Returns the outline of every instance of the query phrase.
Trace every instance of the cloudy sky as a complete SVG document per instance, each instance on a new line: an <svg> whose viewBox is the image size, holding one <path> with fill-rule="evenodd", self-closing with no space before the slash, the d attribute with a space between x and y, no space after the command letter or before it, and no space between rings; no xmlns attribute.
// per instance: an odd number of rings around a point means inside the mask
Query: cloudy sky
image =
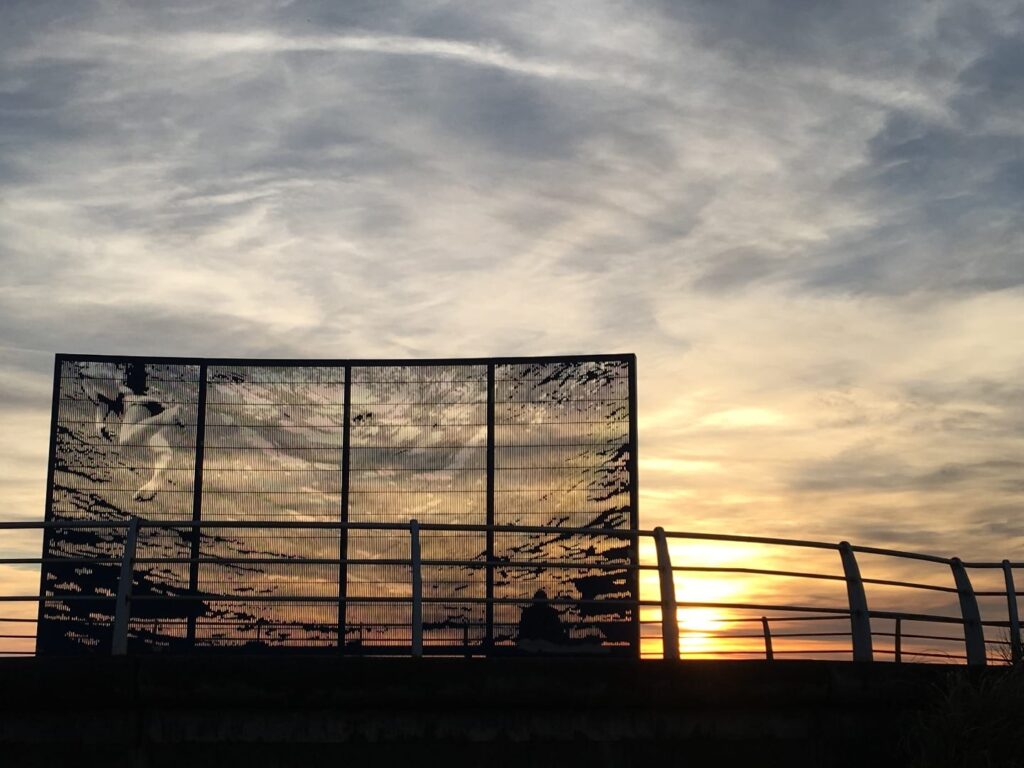
<svg viewBox="0 0 1024 768"><path fill-rule="evenodd" d="M0 478L6 518L42 515L53 352L286 357L412 357L629 352L639 354L642 523L683 529L800 536L980 557L1019 555L1024 531L1024 8L1018 2L919 1L500 2L252 0L243 3L4 0L0 13Z"/></svg>

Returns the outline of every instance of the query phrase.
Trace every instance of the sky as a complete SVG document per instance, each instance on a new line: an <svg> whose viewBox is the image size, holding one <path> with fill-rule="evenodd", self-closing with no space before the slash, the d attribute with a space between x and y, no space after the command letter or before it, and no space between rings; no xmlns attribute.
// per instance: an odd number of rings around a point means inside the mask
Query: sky
<svg viewBox="0 0 1024 768"><path fill-rule="evenodd" d="M635 352L638 356L642 526L857 542L976 558L1020 557L1024 521L1024 4L1007 0L616 2L352 2L257 0L240 3L5 0L0 11L0 406L0 487L8 520L42 517L53 353L60 352L231 357L426 357Z"/></svg>

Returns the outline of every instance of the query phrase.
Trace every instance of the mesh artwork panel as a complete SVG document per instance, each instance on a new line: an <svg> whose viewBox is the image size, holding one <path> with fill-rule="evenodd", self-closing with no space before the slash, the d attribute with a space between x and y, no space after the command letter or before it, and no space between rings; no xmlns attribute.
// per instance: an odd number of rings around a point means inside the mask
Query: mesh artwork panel
<svg viewBox="0 0 1024 768"><path fill-rule="evenodd" d="M192 515L199 366L117 362L63 361L57 367L57 398L51 438L52 457L47 519L55 521L126 521L134 517L156 520L190 520ZM108 649L120 564L103 561L122 557L125 528L71 528L52 531L44 538L44 557L91 558L98 562L69 564L51 563L43 568L41 587L47 596L71 598L45 602L41 608L37 643L42 650L67 653ZM180 595L188 589L188 565L178 564L139 564L135 571L135 591L140 597ZM165 645L185 637L184 604L173 601L151 602L140 599L136 617L147 616L146 630L160 629L150 640ZM136 551L139 558L180 558L189 556L187 533L145 530L140 533Z"/></svg>
<svg viewBox="0 0 1024 768"><path fill-rule="evenodd" d="M628 529L631 505L629 363L619 362L532 363L497 366L495 376L495 525L593 528L584 534L514 532L495 534L495 558L521 564L501 568L495 578L495 597L525 601L541 589L553 600L569 601L557 605L572 640L585 645L618 646L632 643L631 611L620 606L602 606L589 601L628 599L632 592L628 570L587 568L591 563L628 565L631 551L628 540L601 534L604 529ZM495 611L495 640L507 644L515 642L519 605L502 604ZM530 562L580 563L580 568L528 566Z"/></svg>
<svg viewBox="0 0 1024 768"><path fill-rule="evenodd" d="M487 518L487 366L429 365L357 367L353 369L349 521L368 522L467 524L482 524ZM448 645L468 639L479 644L485 632L483 606L461 600L485 597L486 570L471 563L486 559L486 535L482 532L424 531L421 535L422 560L465 561L461 566L423 566L423 596L443 601L426 603L423 610L424 645ZM352 603L346 606L346 622L351 641L365 646L409 646L410 607L406 604ZM390 565L349 566L349 596L400 596L409 594L409 567ZM352 559L409 558L408 538L391 531L350 531L348 549Z"/></svg>
<svg viewBox="0 0 1024 768"><path fill-rule="evenodd" d="M520 621L540 589L548 595L570 652L635 652L636 613L621 602L636 599L635 547L626 533L636 524L634 370L633 356L415 361L267 361L57 356L47 520L168 521L176 526L141 528L132 577L129 648L154 651L408 653L412 639L412 577L409 521L419 521L424 652L466 654L521 653ZM108 650L126 528L50 530L44 544L44 556L86 558L86 563L50 563L44 568L38 650L47 654Z"/></svg>

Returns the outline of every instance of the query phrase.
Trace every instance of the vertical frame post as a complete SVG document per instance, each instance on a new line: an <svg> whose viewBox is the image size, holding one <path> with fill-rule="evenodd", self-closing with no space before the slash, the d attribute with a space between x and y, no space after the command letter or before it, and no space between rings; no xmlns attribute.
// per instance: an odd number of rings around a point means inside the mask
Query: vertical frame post
<svg viewBox="0 0 1024 768"><path fill-rule="evenodd" d="M411 651L413 657L421 657L423 653L422 586L420 539L420 531L418 521L413 519L409 522L410 536L410 560L412 575L412 619L411 626L412 634Z"/></svg>
<svg viewBox="0 0 1024 768"><path fill-rule="evenodd" d="M199 524L202 518L203 478L208 367L206 363L199 364L196 424L192 520L196 524L190 530L190 555L188 592L193 599L188 602L189 608L187 623L187 645L194 649L196 642L196 627L199 604L198 595L198 587L199 565L197 561L200 555L201 529Z"/></svg>
<svg viewBox="0 0 1024 768"><path fill-rule="evenodd" d="M493 649L494 637L494 544L495 504L495 365L491 362L487 367L487 411L486 415L487 427L486 466L486 540L485 555L487 562L485 569L486 578L485 595L485 650L488 654Z"/></svg>
<svg viewBox="0 0 1024 768"><path fill-rule="evenodd" d="M894 661L898 664L902 663L902 633L901 618L897 617L895 620L894 637Z"/></svg>
<svg viewBox="0 0 1024 768"><path fill-rule="evenodd" d="M138 518L132 518L128 525L126 535L115 606L115 614L111 650L112 655L125 655L127 651L127 642L133 575L139 524Z"/></svg>
<svg viewBox="0 0 1024 768"><path fill-rule="evenodd" d="M628 370L629 440L630 508L629 529L632 534L630 541L631 545L631 573L627 577L634 606L632 612L633 630L632 634L635 652L635 656L639 659L641 652L641 642L639 570L640 561L638 528L639 512L638 463L637 360L635 355L629 355L627 363ZM673 612L673 625L677 615ZM678 647L678 631L676 637L676 647Z"/></svg>
<svg viewBox="0 0 1024 768"><path fill-rule="evenodd" d="M839 544L839 550L844 571L849 603L853 652L853 661L873 661L872 637L868 607L863 583L855 555L849 542L844 541Z"/></svg>
<svg viewBox="0 0 1024 768"><path fill-rule="evenodd" d="M774 661L774 656L771 632L768 618L762 615L761 620L762 624L765 648L765 657L767 661Z"/></svg>
<svg viewBox="0 0 1024 768"><path fill-rule="evenodd" d="M1006 592L1010 637L1011 659L1014 664L1020 664L1024 655L1024 650L1022 646L1016 593L1011 563L1004 559L1002 563Z"/></svg>
<svg viewBox="0 0 1024 768"><path fill-rule="evenodd" d="M60 398L61 391L63 356L57 353L54 359L54 372L51 409L51 418L45 499L44 522L54 522L53 504ZM37 621L36 653L45 652L46 641L55 642L57 638L51 637L47 630L48 624L45 620L46 601L40 600L38 604ZM42 553L44 558L50 558L53 534L53 528L44 528ZM51 564L43 563L40 568L40 578L39 597L45 596L47 571Z"/></svg>
<svg viewBox="0 0 1024 768"><path fill-rule="evenodd" d="M680 658L677 606L674 584L674 577L666 535L664 529L660 527L656 527L653 532L655 541L659 576L662 620L663 658L676 660Z"/></svg>
<svg viewBox="0 0 1024 768"><path fill-rule="evenodd" d="M960 558L955 557L951 559L950 564L958 594L963 624L966 655L968 665L986 666L986 653L983 629L977 599L968 575Z"/></svg>
<svg viewBox="0 0 1024 768"><path fill-rule="evenodd" d="M350 487L350 462L351 452L350 448L351 418L351 393L352 365L344 365L343 404L342 452L341 463L341 495L339 517L341 524L339 535L338 607L337 622L337 647L344 654L346 645L347 605L348 532Z"/></svg>

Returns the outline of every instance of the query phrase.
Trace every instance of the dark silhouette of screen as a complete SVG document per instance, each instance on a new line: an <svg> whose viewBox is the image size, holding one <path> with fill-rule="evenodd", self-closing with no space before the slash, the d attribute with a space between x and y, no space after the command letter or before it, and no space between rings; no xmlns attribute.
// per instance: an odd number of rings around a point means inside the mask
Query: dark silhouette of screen
<svg viewBox="0 0 1024 768"><path fill-rule="evenodd" d="M236 522L369 522L586 528L585 532L549 531L423 530L420 535L422 560L446 563L423 565L423 634L426 653L518 653L521 616L540 589L551 597L568 647L634 655L638 649L638 616L625 602L636 598L635 550L629 539L607 534L636 527L634 356L416 361L250 361L58 355L56 365L46 520L121 521L132 519L229 523L213 528L140 529L133 575L129 646L137 651L326 651L365 654L409 653L412 621L410 565L387 562L411 557L408 531L232 526ZM48 531L43 557L77 559L44 566L38 644L40 654L109 651L125 530L68 528Z"/></svg>

